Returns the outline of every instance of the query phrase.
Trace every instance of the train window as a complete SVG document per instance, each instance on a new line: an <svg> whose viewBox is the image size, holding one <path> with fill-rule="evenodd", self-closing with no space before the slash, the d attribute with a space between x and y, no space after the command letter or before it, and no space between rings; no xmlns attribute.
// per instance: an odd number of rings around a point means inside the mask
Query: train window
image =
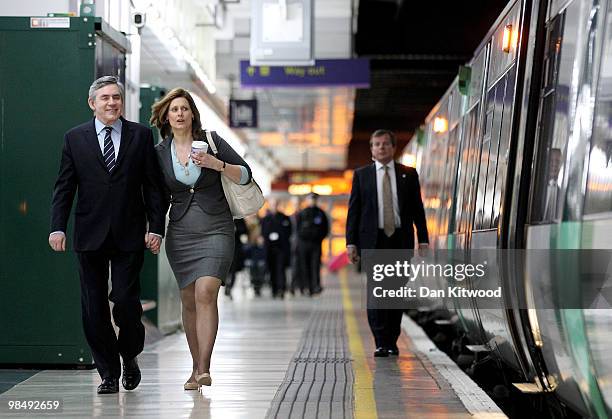
<svg viewBox="0 0 612 419"><path fill-rule="evenodd" d="M484 80L484 76L485 60L488 53L489 47L487 44L487 47L483 48L475 58L471 64L471 68L472 68L470 85L469 90L468 107L471 107L480 101L482 93L483 84Z"/></svg>
<svg viewBox="0 0 612 419"><path fill-rule="evenodd" d="M588 177L584 211L585 215L600 213L612 213L612 117L612 60L612 11L608 11L602 61L600 68L600 77L598 83L593 132L589 161Z"/></svg>
<svg viewBox="0 0 612 419"><path fill-rule="evenodd" d="M499 218L501 206L501 200L505 186L509 153L509 146L511 130L512 114L512 104L514 99L516 67L513 67L506 77L506 88L503 103L502 123L500 135L498 156L496 184L493 201L492 227L497 227L499 223Z"/></svg>
<svg viewBox="0 0 612 419"><path fill-rule="evenodd" d="M492 85L497 83L499 79L513 63L517 55L519 34L520 30L520 6L521 2L516 2L515 6L508 13L497 28L492 38L491 49L488 72L488 88L490 89ZM504 37L508 41L507 48L504 44Z"/></svg>
<svg viewBox="0 0 612 419"><path fill-rule="evenodd" d="M544 60L540 107L538 138L538 144L534 182L531 199L531 223L548 223L558 221L560 217L562 193L561 187L563 174L562 166L564 149L567 142L567 136L566 132L568 121L568 104L569 86L560 83L562 44L565 13L556 18L548 24L546 47Z"/></svg>
<svg viewBox="0 0 612 419"><path fill-rule="evenodd" d="M490 157L491 134L493 127L495 112L495 89L491 89L487 95L487 99L485 103L486 108L485 125L482 141L479 170L477 178L476 204L474 222L473 226L474 230L480 230L484 228L483 221L485 211L484 206L484 202L486 191L487 174Z"/></svg>
<svg viewBox="0 0 612 419"><path fill-rule="evenodd" d="M475 106L467 115L465 119L465 128L466 132L461 154L462 161L460 172L461 176L459 188L457 207L457 219L460 220L459 232L467 232L469 228L473 191L475 183L474 178L477 166L478 150L477 145L479 112L481 107Z"/></svg>
<svg viewBox="0 0 612 419"><path fill-rule="evenodd" d="M510 127L512 115L512 103L514 96L514 90L515 66L512 66L508 72L489 90L487 97L487 116L482 150L475 210L474 229L479 230L497 227L500 209L501 198L505 184L505 178L507 166L507 156L510 133Z"/></svg>
<svg viewBox="0 0 612 419"><path fill-rule="evenodd" d="M491 228L491 218L493 210L493 201L496 184L496 179L500 133L501 130L506 82L506 77L503 77L494 87L495 92L494 101L494 116L493 127L491 131L491 141L489 153L489 162L486 176L487 180L483 211L483 215L482 228Z"/></svg>
<svg viewBox="0 0 612 419"><path fill-rule="evenodd" d="M446 170L445 178L444 179L445 199L442 204L444 206L445 222L444 227L447 233L453 231L454 227L448 224L453 220L451 209L453 202L455 182L457 175L458 153L458 139L460 128L458 124L453 127L449 133Z"/></svg>

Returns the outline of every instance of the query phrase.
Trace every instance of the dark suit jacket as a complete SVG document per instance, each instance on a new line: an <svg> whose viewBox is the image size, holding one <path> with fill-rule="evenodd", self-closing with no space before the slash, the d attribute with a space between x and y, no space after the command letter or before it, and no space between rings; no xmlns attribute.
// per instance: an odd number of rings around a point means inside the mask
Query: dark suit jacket
<svg viewBox="0 0 612 419"><path fill-rule="evenodd" d="M289 266L291 262L291 249L290 242L292 231L292 224L290 218L281 212L272 213L268 212L264 218L260 221L261 229L261 234L264 239L266 250L275 247L280 248L283 255L285 266ZM279 237L278 240L272 241L270 239L270 233L277 233Z"/></svg>
<svg viewBox="0 0 612 419"><path fill-rule="evenodd" d="M147 220L149 224L149 232L164 235L165 216L161 191L159 169L155 155L152 130L142 125L122 119L122 132L117 163L112 173L107 170L98 141L93 120L69 130L65 135L59 174L55 186L51 209L51 231L61 231L66 232L67 224L75 193L78 193L75 214L74 237L74 251L98 251L111 230L115 243L120 251L136 251L144 249L144 238Z"/></svg>
<svg viewBox="0 0 612 419"><path fill-rule="evenodd" d="M171 149L172 138L169 137L155 147L160 165L163 171L164 185L164 198L166 207L171 204L169 216L170 220L177 221L183 217L192 201L195 200L202 210L208 214L215 215L230 211L221 182L221 173L212 169L203 168L193 188L177 180L174 173ZM230 164L244 166L249 174L249 182L252 176L251 169L241 156L225 141L213 131L212 136L218 151L217 158ZM211 147L208 147L208 154L213 154ZM206 137L199 139L208 143Z"/></svg>
<svg viewBox="0 0 612 419"><path fill-rule="evenodd" d="M352 189L349 201L346 230L346 245L355 245L359 249L375 249L378 232L378 209L376 175L376 167L374 163L360 168L354 172ZM420 192L420 186L416 169L395 163L395 169L398 199L401 223L401 232L402 248L414 248L414 228L412 224L416 225L419 243L428 243L428 235L424 210Z"/></svg>

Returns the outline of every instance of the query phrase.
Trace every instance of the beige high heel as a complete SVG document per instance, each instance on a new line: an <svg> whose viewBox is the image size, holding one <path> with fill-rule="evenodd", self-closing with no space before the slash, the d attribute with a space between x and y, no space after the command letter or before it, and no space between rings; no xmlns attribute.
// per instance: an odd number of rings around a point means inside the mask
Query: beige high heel
<svg viewBox="0 0 612 419"><path fill-rule="evenodd" d="M197 382L192 382L188 380L184 385L184 390L199 390L200 386ZM194 370L193 374L194 376L197 374L195 370Z"/></svg>
<svg viewBox="0 0 612 419"><path fill-rule="evenodd" d="M189 382L189 381L184 384L184 390L199 390L200 386L197 382Z"/></svg>
<svg viewBox="0 0 612 419"><path fill-rule="evenodd" d="M203 374L196 375L195 378L197 382L197 384L205 386L211 386L212 381L210 373L201 373Z"/></svg>

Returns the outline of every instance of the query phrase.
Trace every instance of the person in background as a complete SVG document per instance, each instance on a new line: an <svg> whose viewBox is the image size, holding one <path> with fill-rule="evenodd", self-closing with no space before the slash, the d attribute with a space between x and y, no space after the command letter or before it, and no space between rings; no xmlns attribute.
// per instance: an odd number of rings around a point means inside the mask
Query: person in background
<svg viewBox="0 0 612 419"><path fill-rule="evenodd" d="M264 237L258 236L253 244L248 245L245 250L245 263L249 268L250 280L256 297L261 297L261 289L265 281L265 276L267 272L267 261Z"/></svg>
<svg viewBox="0 0 612 419"><path fill-rule="evenodd" d="M329 222L326 214L317 204L319 196L315 193L310 193L307 197L307 207L298 213L297 218L297 235L298 241L297 246L301 269L301 277L303 286L308 288L310 297L322 291L320 278L321 260L321 246L323 241L329 233Z"/></svg>
<svg viewBox="0 0 612 419"><path fill-rule="evenodd" d="M232 299L231 292L236 280L236 274L244 268L244 260L245 258L243 240L246 242L248 232L246 224L243 219L234 219L235 231L235 239L234 254L231 266L230 267L230 272L225 287L225 295L231 299Z"/></svg>
<svg viewBox="0 0 612 419"><path fill-rule="evenodd" d="M262 219L261 224L262 235L265 242L268 270L270 277L273 298L284 298L284 294L286 287L286 268L290 265L291 253L290 240L292 229L291 222L288 216L287 216L279 210L279 201L273 198L268 201L269 207L266 216Z"/></svg>
<svg viewBox="0 0 612 419"><path fill-rule="evenodd" d="M222 175L237 184L247 184L251 178L251 170L245 161L215 132L210 133L219 153L214 155L210 146L204 151L193 147L195 140L208 143L207 135L203 129L199 112L192 97L185 89L175 88L153 105L150 123L159 128L163 141L156 146L157 156L163 174L166 200L170 207L165 250L171 267L179 286L182 305L182 319L192 359L192 372L184 386L184 390L196 390L202 385L211 386L210 363L218 326L218 314L217 299L220 286L225 284L234 253L235 230L232 215L224 193L221 181Z"/></svg>
<svg viewBox="0 0 612 419"><path fill-rule="evenodd" d="M370 138L370 147L373 163L355 170L349 202L346 229L347 254L351 263L358 263L362 249L414 249L414 225L416 227L420 250L428 247L428 234L418 175L415 169L393 161L396 149L396 139L393 132L386 130L376 130ZM397 342L401 332L402 311L395 309L367 309L368 322L376 344L375 357L385 357L399 354Z"/></svg>
<svg viewBox="0 0 612 419"><path fill-rule="evenodd" d="M295 291L298 289L303 296L305 292L305 284L301 274L302 272L301 261L298 255L298 237L296 229L297 227L297 219L300 209L300 199L297 195L292 197L294 211L290 218L292 225L292 233L290 242L291 246L291 282L289 287L289 291L292 296L295 295Z"/></svg>
<svg viewBox="0 0 612 419"><path fill-rule="evenodd" d="M144 349L145 330L141 321L140 282L139 276L143 263L145 245L156 255L159 251L165 225L165 211L151 128L123 119L124 89L116 76L104 76L94 81L89 90L88 104L94 115L93 119L68 131L65 136L59 173L55 186L51 207L51 233L48 240L51 247L56 252L65 251L67 225L74 198L77 193L74 228L74 249L78 257L81 292L82 316L85 335L102 381L97 390L98 394L118 393L121 373L120 355L123 360L122 386L127 390L134 390L142 379L136 356ZM120 333L116 336L111 321L108 299L113 302L113 318ZM109 263L112 292L108 294Z"/></svg>

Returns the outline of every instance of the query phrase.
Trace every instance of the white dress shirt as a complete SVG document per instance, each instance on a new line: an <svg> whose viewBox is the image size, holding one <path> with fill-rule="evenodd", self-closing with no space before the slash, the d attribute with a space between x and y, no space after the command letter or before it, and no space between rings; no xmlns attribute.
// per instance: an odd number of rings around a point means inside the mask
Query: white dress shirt
<svg viewBox="0 0 612 419"><path fill-rule="evenodd" d="M112 125L111 138L114 147L115 157L116 162L119 151L121 135L122 125L121 119L119 119ZM104 156L104 142L106 134L105 130L106 126L103 122L99 121L96 117L95 122L95 127L99 145L103 156Z"/></svg>
<svg viewBox="0 0 612 419"><path fill-rule="evenodd" d="M375 162L376 172L376 185L377 191L378 213L378 225L379 229L384 229L384 218L383 195L383 180L385 172L383 164L377 161ZM401 227L401 222L399 210L399 206L396 180L395 165L394 161L392 161L387 164L391 185L395 226L397 228Z"/></svg>

